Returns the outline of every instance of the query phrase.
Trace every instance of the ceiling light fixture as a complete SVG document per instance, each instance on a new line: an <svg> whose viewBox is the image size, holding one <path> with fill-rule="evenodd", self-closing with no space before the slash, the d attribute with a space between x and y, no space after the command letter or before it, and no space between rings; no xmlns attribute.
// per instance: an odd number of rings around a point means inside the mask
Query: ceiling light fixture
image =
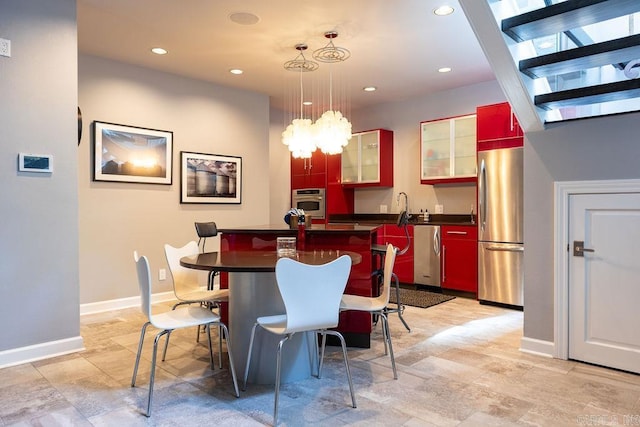
<svg viewBox="0 0 640 427"><path fill-rule="evenodd" d="M239 75L243 74L243 70L239 69L230 69L229 71L230 73L235 75Z"/></svg>
<svg viewBox="0 0 640 427"><path fill-rule="evenodd" d="M164 55L168 53L168 51L160 47L155 47L150 50L155 54L160 55Z"/></svg>
<svg viewBox="0 0 640 427"><path fill-rule="evenodd" d="M373 86L368 86L363 88L363 91L368 92L373 92L377 90L377 87Z"/></svg>
<svg viewBox="0 0 640 427"><path fill-rule="evenodd" d="M438 71L440 73L447 73L453 70L449 67L441 67L443 68L439 68Z"/></svg>
<svg viewBox="0 0 640 427"><path fill-rule="evenodd" d="M435 9L434 9L433 13L438 16L446 16L451 14L454 12L454 8L448 5L443 5L439 7Z"/></svg>
<svg viewBox="0 0 640 427"><path fill-rule="evenodd" d="M338 110L333 111L333 74L330 68L329 93L329 110L325 111L315 122L316 143L323 153L328 154L340 154L351 138L352 130L352 126L348 119ZM339 34L335 31L327 31L324 35L329 41L326 46L313 52L313 58L318 61L332 64L338 62L342 62L349 58L351 54L347 49L335 46L333 41Z"/></svg>
<svg viewBox="0 0 640 427"><path fill-rule="evenodd" d="M293 119L282 134L282 140L283 144L287 145L294 158L310 158L316 149L314 134L314 128L311 119L305 119L303 115L304 97L304 91L302 78L303 72L309 72L314 71L319 67L318 63L304 58L304 51L309 47L305 44L297 44L294 48L300 52L293 60L285 62L284 68L289 71L295 71L299 72L300 96L300 113L299 118Z"/></svg>

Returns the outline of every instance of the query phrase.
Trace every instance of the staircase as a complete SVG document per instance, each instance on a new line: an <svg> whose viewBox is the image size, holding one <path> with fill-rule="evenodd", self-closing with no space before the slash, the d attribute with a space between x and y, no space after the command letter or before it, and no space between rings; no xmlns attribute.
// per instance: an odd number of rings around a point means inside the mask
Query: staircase
<svg viewBox="0 0 640 427"><path fill-rule="evenodd" d="M531 93L533 101L545 123L635 111L640 111L640 33L640 0L569 0L553 4L551 0L545 0L542 7L503 19L501 23L501 31L515 43L516 48L510 51L527 51L530 57L516 61L520 72ZM532 1L513 0L513 4L536 3Z"/></svg>

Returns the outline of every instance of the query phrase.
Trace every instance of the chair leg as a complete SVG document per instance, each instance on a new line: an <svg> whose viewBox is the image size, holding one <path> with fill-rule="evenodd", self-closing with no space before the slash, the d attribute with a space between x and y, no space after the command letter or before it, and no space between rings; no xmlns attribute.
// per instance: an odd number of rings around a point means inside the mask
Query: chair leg
<svg viewBox="0 0 640 427"><path fill-rule="evenodd" d="M284 342L290 339L293 334L288 334L283 338L281 339L278 345L277 354L276 368L275 385L275 395L274 406L273 425L276 426L277 424L278 414L279 392L280 385L281 379L280 377L281 373L281 361L282 349Z"/></svg>
<svg viewBox="0 0 640 427"><path fill-rule="evenodd" d="M219 322L219 331L220 333L224 332L224 334L227 344L227 348L229 360L230 369L234 386L236 397L240 397L237 380L235 368L233 361L230 339L228 329L225 324ZM246 386L246 378L245 380L245 388Z"/></svg>
<svg viewBox="0 0 640 427"><path fill-rule="evenodd" d="M157 353L157 346L159 341L162 336L170 332L169 330L164 330L156 335L154 342L151 366L148 397L147 405L147 409L145 415L150 418L151 412L151 407L153 394L153 390L155 378L155 373Z"/></svg>
<svg viewBox="0 0 640 427"><path fill-rule="evenodd" d="M380 316L382 319L383 324L382 325L384 333L383 334L385 341L385 350L388 346L391 361L394 378L397 380L398 378L395 361L392 344L389 327L388 318L384 313L381 313Z"/></svg>
<svg viewBox="0 0 640 427"><path fill-rule="evenodd" d="M319 332L322 336L322 342L321 346L320 359L318 369L318 374L317 378L320 379L321 377L321 372L322 370L325 351L326 343L326 330L319 331Z"/></svg>
<svg viewBox="0 0 640 427"><path fill-rule="evenodd" d="M162 359L160 359L164 362L166 358L166 355L170 336L171 332L170 330L167 334L167 335L163 352Z"/></svg>
<svg viewBox="0 0 640 427"><path fill-rule="evenodd" d="M213 355L212 344L210 332L210 325L212 324L207 324L206 323L205 328L207 334L209 351L210 355L210 365L212 370L216 369L215 368L214 360Z"/></svg>
<svg viewBox="0 0 640 427"><path fill-rule="evenodd" d="M219 326L218 324L218 334L219 360L219 364L221 370L222 368L222 329L223 327L221 323ZM228 351L229 353L229 342L228 335L227 333L226 340L227 338L227 343Z"/></svg>
<svg viewBox="0 0 640 427"><path fill-rule="evenodd" d="M136 378L140 359L143 346L144 339L145 337L146 329L150 324L150 322L146 322L142 327L139 342L138 349L136 357L136 361L135 361L133 374L132 376L131 387L134 387L135 385Z"/></svg>
<svg viewBox="0 0 640 427"><path fill-rule="evenodd" d="M250 339L249 347L248 351L247 358L244 375L243 384L242 390L245 391L247 383L248 377L251 358L253 345L257 326L258 326L258 323L254 323L254 325L252 328Z"/></svg>
<svg viewBox="0 0 640 427"><path fill-rule="evenodd" d="M333 335L338 337L341 343L343 354L344 361L348 379L353 408L357 408L356 402L352 379L349 366L347 354L346 344L342 334L336 331L330 330L326 330L325 333Z"/></svg>
<svg viewBox="0 0 640 427"><path fill-rule="evenodd" d="M392 272L392 277L394 281L396 290L397 312L400 319L403 324L408 331L411 332L411 330L404 318L403 319L404 306L401 302L400 295L400 291L399 280L396 274Z"/></svg>

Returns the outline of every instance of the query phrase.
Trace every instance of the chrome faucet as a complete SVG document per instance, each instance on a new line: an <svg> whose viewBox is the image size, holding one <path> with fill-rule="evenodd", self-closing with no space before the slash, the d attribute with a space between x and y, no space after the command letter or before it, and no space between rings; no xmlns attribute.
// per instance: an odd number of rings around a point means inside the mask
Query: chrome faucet
<svg viewBox="0 0 640 427"><path fill-rule="evenodd" d="M403 196L404 196L404 202L405 200L404 207L404 212L405 210L408 216L409 214L409 210L408 195L404 192L400 192L399 194L398 192L397 201L398 205L400 205L400 197Z"/></svg>

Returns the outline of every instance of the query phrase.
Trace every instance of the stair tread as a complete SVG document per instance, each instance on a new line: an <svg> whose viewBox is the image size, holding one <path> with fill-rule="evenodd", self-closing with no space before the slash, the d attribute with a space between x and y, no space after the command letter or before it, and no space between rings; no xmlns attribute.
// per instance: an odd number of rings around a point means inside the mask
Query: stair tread
<svg viewBox="0 0 640 427"><path fill-rule="evenodd" d="M589 105L606 102L630 99L640 97L640 79L632 79L622 81L597 85L562 91L554 92L534 96L534 103L537 107L549 110L575 106Z"/></svg>
<svg viewBox="0 0 640 427"><path fill-rule="evenodd" d="M554 34L618 17L640 12L640 1L636 0L573 0L552 5L502 20L502 31L514 40L519 42Z"/></svg>
<svg viewBox="0 0 640 427"><path fill-rule="evenodd" d="M523 60L519 62L520 71L532 78L536 78L567 73L618 63L624 63L640 57L640 33L622 38L594 44Z"/></svg>

